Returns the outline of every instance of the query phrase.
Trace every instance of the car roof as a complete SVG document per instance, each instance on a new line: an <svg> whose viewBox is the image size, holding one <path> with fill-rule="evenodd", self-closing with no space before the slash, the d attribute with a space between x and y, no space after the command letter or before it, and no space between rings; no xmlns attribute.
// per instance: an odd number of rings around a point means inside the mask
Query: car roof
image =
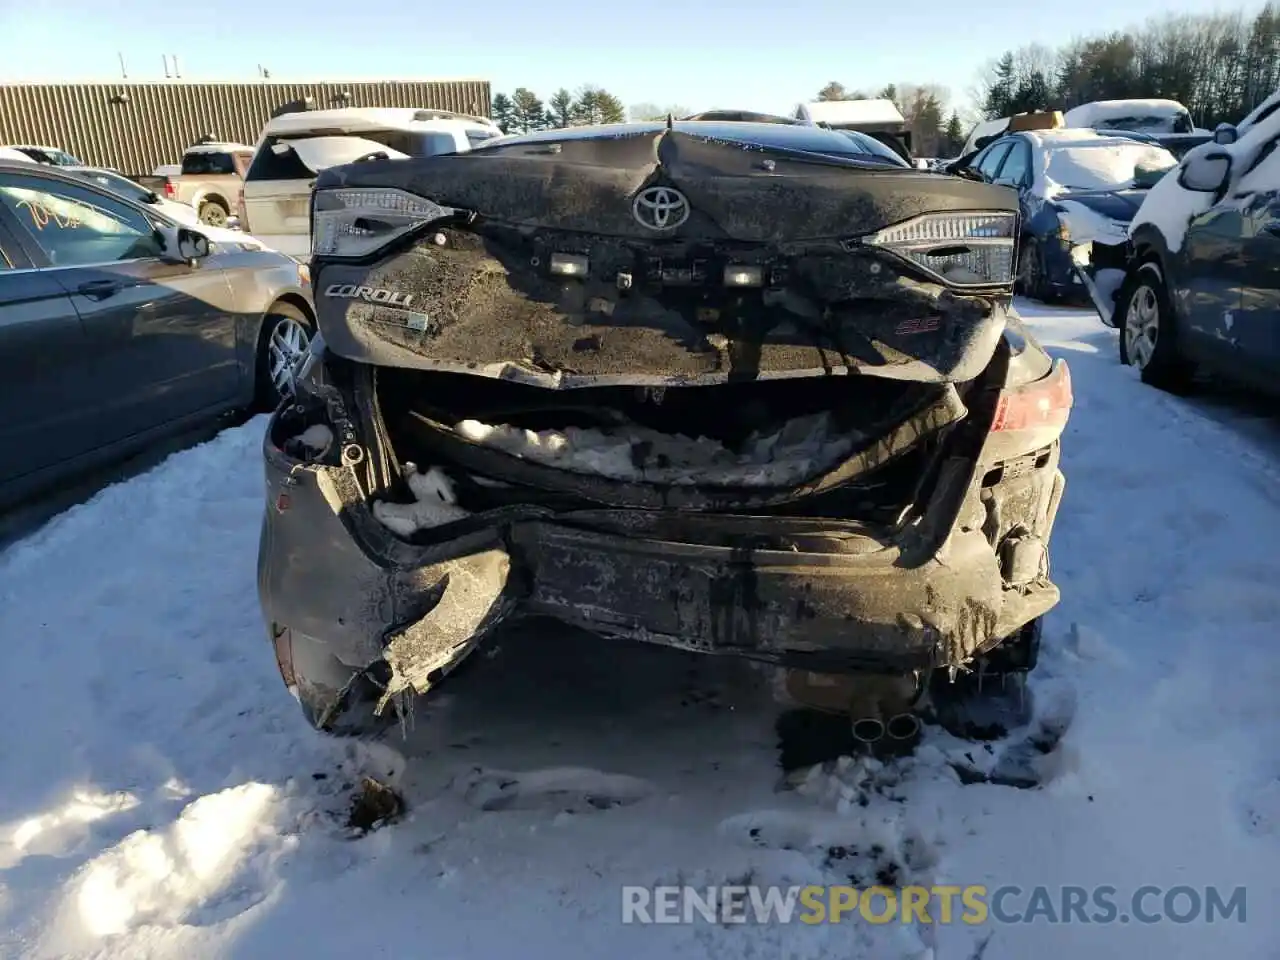
<svg viewBox="0 0 1280 960"><path fill-rule="evenodd" d="M837 131L808 124L788 124L715 120L704 121L676 120L669 126L677 132L779 148L821 153L834 151L844 155L849 153L850 138L844 135L847 131ZM646 121L602 125L560 128L506 137L492 143L479 145L473 150L480 151L502 148L525 143L620 138L650 134L669 127L666 121Z"/></svg>
<svg viewBox="0 0 1280 960"><path fill-rule="evenodd" d="M60 180L78 185L83 183L83 179L63 172L66 168L45 164L19 161L0 158L0 171L20 173L24 175L44 177L51 179Z"/></svg>
<svg viewBox="0 0 1280 960"><path fill-rule="evenodd" d="M458 126L497 129L495 124L486 118L440 110L408 108L336 108L325 110L301 111L282 114L269 120L263 130L264 135L274 135L336 129L342 133L352 134L372 130L399 129L408 131L439 129L454 129Z"/></svg>
<svg viewBox="0 0 1280 960"><path fill-rule="evenodd" d="M89 165L65 165L60 168L65 171L105 174L123 179L130 179L118 171L106 168L102 168Z"/></svg>
<svg viewBox="0 0 1280 960"><path fill-rule="evenodd" d="M1032 131L1023 131L1008 135L1014 137L1024 137L1044 147L1062 147L1074 145L1101 146L1112 146L1131 145L1142 141L1119 133L1111 134L1085 128L1058 128Z"/></svg>
<svg viewBox="0 0 1280 960"><path fill-rule="evenodd" d="M232 142L209 142L193 144L187 147L184 153L238 152L253 152L255 148L249 145Z"/></svg>

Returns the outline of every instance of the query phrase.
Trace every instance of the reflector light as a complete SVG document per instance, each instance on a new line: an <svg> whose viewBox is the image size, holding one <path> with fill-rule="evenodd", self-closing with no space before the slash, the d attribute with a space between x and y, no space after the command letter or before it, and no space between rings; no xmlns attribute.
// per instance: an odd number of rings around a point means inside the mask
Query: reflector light
<svg viewBox="0 0 1280 960"><path fill-rule="evenodd" d="M550 258L549 268L553 275L569 277L584 277L588 275L589 269L589 261L587 257L575 254L559 253L553 253Z"/></svg>
<svg viewBox="0 0 1280 960"><path fill-rule="evenodd" d="M758 265L729 265L724 268L723 281L725 286L732 287L759 287L763 285L763 268Z"/></svg>

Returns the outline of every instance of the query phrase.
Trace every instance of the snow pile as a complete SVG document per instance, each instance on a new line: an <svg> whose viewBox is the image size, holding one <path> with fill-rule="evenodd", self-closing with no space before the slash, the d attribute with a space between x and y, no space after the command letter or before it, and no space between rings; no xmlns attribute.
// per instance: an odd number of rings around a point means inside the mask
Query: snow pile
<svg viewBox="0 0 1280 960"><path fill-rule="evenodd" d="M1253 173L1248 172L1260 151L1280 134L1280 110L1275 108L1280 101L1280 90L1247 116L1238 127L1238 140L1232 144L1220 145L1211 141L1191 149L1181 160L1182 167L1207 154L1224 152L1232 157L1232 166L1225 196L1231 196L1242 192L1280 189L1280 171L1267 160ZM1187 190L1178 183L1178 177L1172 173L1152 187L1130 225L1130 233L1142 224L1150 224L1159 231L1171 251L1180 250L1189 224L1196 217L1208 211L1215 203L1215 194Z"/></svg>
<svg viewBox="0 0 1280 960"><path fill-rule="evenodd" d="M418 530L431 528L455 521L469 515L467 510L457 505L457 498L452 483L446 474L438 467L429 468L425 473L419 471L416 465L406 463L404 477L415 499L413 503L405 504L383 501L373 501L373 514L387 528L402 536L410 536Z"/></svg>
<svg viewBox="0 0 1280 960"><path fill-rule="evenodd" d="M667 484L718 486L779 486L806 480L851 452L858 437L838 431L829 411L792 419L775 431L751 433L738 452L711 438L667 434L637 425L607 429L567 427L563 430L534 431L507 425L493 425L466 419L455 426L456 433L471 441L499 449L514 456L569 471L620 480Z"/></svg>
<svg viewBox="0 0 1280 960"><path fill-rule="evenodd" d="M1064 147L1055 147L1051 144L1045 154L1045 195L1051 197L1057 193L1092 190L1114 190L1132 186L1138 168L1169 169L1176 165L1177 159L1165 148L1116 138L1099 138L1095 140L1086 140Z"/></svg>
<svg viewBox="0 0 1280 960"><path fill-rule="evenodd" d="M295 438L303 447L315 454L322 454L331 447L334 437L332 429L324 424L317 424L309 427Z"/></svg>

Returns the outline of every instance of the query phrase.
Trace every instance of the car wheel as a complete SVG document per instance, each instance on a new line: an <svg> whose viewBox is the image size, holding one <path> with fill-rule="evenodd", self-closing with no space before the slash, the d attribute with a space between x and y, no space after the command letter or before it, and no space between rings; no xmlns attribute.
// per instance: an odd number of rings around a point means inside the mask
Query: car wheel
<svg viewBox="0 0 1280 960"><path fill-rule="evenodd" d="M255 405L260 410L273 410L291 393L293 372L308 352L315 329L314 320L296 306L286 303L277 303L271 307L263 322L257 347L256 368Z"/></svg>
<svg viewBox="0 0 1280 960"><path fill-rule="evenodd" d="M1139 267L1126 281L1117 300L1117 322L1121 363L1135 367L1144 383L1172 392L1185 390L1194 374L1194 365L1180 355L1173 310L1166 286L1156 265L1149 262Z"/></svg>
<svg viewBox="0 0 1280 960"><path fill-rule="evenodd" d="M221 228L226 227L229 217L229 210L220 202L216 200L204 200L198 208L198 220L208 226Z"/></svg>
<svg viewBox="0 0 1280 960"><path fill-rule="evenodd" d="M1051 294L1044 278L1044 271L1039 246L1034 239L1028 237L1023 239L1018 251L1018 269L1015 284L1018 294L1047 303L1051 301Z"/></svg>

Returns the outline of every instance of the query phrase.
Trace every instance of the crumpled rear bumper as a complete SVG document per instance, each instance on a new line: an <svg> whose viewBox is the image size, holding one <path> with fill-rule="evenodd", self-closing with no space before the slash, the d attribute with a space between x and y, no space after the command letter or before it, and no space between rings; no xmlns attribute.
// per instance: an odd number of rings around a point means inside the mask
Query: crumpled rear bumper
<svg viewBox="0 0 1280 960"><path fill-rule="evenodd" d="M259 588L266 620L291 634L312 699L334 698L353 673L381 660L390 665L390 694L411 689L422 693L508 618L542 614L601 633L712 654L736 655L809 670L907 670L964 661L1056 604L1059 591L1048 581L1011 591L1001 573L1010 560L993 549L978 525L957 526L934 556L910 563L892 536L854 524L781 517L692 516L633 510L602 510L471 518L453 526L459 533L432 546L415 546L394 537L351 495L355 485L344 468L293 465L267 444L267 503L259 561ZM1055 453L1048 475L1053 486L1044 510L1051 517L1062 486Z"/></svg>

